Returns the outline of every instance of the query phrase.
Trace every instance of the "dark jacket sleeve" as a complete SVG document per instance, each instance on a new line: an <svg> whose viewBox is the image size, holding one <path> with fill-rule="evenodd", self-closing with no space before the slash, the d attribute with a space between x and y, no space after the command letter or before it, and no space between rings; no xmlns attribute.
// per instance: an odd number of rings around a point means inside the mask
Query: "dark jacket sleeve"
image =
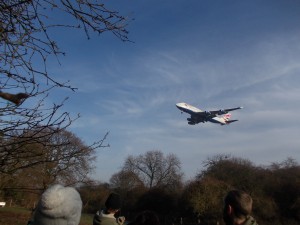
<svg viewBox="0 0 300 225"><path fill-rule="evenodd" d="M94 216L93 221L93 225L100 225L100 221L101 223L100 218L100 213L98 210Z"/></svg>

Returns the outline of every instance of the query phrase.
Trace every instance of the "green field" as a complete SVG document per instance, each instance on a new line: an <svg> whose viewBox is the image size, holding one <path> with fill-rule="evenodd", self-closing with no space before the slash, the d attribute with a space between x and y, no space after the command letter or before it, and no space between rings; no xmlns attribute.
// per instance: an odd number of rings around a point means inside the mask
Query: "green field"
<svg viewBox="0 0 300 225"><path fill-rule="evenodd" d="M0 224L3 225L26 225L28 221L31 217L32 212L28 209L17 207L2 207L4 208L0 208ZM82 214L81 218L80 225L91 225L92 223L93 216L88 214Z"/></svg>

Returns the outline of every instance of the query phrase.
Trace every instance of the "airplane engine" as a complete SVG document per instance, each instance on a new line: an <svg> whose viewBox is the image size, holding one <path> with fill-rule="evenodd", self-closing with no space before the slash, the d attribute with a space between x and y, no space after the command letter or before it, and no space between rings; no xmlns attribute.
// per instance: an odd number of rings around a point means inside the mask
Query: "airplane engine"
<svg viewBox="0 0 300 225"><path fill-rule="evenodd" d="M219 115L222 115L228 113L228 112L222 109L220 110L219 111Z"/></svg>

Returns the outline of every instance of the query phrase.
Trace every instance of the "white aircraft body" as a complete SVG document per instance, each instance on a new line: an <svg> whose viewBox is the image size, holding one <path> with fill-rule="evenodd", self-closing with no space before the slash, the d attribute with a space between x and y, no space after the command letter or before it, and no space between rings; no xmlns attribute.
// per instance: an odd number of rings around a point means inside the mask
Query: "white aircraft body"
<svg viewBox="0 0 300 225"><path fill-rule="evenodd" d="M189 114L192 116L189 118L187 118L188 124L193 125L200 123L209 122L225 125L238 121L239 120L230 120L231 114L229 113L228 112L240 109L244 108L243 107L239 107L226 109L223 109L211 111L203 111L193 106L183 102L184 103L177 103L176 106L181 112L181 113L184 112Z"/></svg>

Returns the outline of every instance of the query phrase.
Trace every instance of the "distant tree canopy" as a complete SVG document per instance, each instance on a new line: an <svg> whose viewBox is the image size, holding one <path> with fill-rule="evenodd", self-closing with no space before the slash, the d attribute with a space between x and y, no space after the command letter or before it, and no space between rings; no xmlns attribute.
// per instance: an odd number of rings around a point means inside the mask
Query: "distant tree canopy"
<svg viewBox="0 0 300 225"><path fill-rule="evenodd" d="M158 212L165 224L181 224L181 218L184 224L195 224L201 222L201 224L223 224L222 215L223 205L224 198L228 191L234 189L240 189L249 193L253 199L253 214L260 224L274 225L293 224L298 224L300 212L300 186L300 166L294 159L288 159L280 163L274 163L270 166L257 166L249 160L228 155L217 155L203 161L204 169L175 192L170 190L168 186L147 186L150 182L144 182L142 177L136 176L132 168L129 173L124 170L112 176L111 182L112 188L122 194L125 203L122 212L131 216L130 212L135 212L148 209ZM137 170L147 171L143 163L148 162L148 167L153 169L158 164L153 163L154 160L145 160L149 158L153 159L162 157L153 157L157 151L151 151L142 155L134 156L130 156L126 159L125 164L130 160L130 165L134 165ZM141 185L141 181L146 185ZM124 187L127 191L121 189ZM128 183L124 180L128 179Z"/></svg>
<svg viewBox="0 0 300 225"><path fill-rule="evenodd" d="M134 214L142 211L143 210L150 209L158 213L163 214L167 212L170 212L169 216L176 214L177 201L183 186L182 178L183 174L181 171L181 164L177 156L173 154L165 155L160 151L156 150L154 150L135 156L131 155L126 158L122 169L111 177L110 182L110 187L124 198L122 212L130 219L134 219Z"/></svg>
<svg viewBox="0 0 300 225"><path fill-rule="evenodd" d="M122 171L130 172L136 176L143 183L145 187L149 188L158 187L163 187L170 188L171 191L177 188L175 187L180 187L182 183L182 179L181 164L178 158L174 154L170 154L165 157L161 151L148 151L143 155L133 156L129 156L125 161Z"/></svg>
<svg viewBox="0 0 300 225"><path fill-rule="evenodd" d="M46 133L43 138L39 138L44 142L31 142L33 143L25 142L22 146L15 145L15 149L11 152L18 152L18 156L11 156L9 150L2 160L8 161L4 168L7 170L0 173L0 189L18 189L23 188L33 190L45 190L50 185L54 183L60 183L66 185L74 185L74 184L90 182L90 178L89 175L93 169L93 165L92 163L95 158L95 149L85 145L79 138L69 131L62 130L49 138L49 137ZM39 132L40 135L47 131Z"/></svg>
<svg viewBox="0 0 300 225"><path fill-rule="evenodd" d="M131 171L122 170L111 177L110 183L90 182L78 186L83 202L84 212L93 213L102 208L109 193L113 191L120 194L123 202L121 213L129 220L133 219L137 213L146 210L153 210L159 214L162 224L195 224L201 222L201 224L223 224L222 217L223 201L227 191L234 189L243 189L253 197L253 215L260 224L271 225L299 224L300 206L300 165L294 159L288 159L280 163L274 163L270 166L256 166L248 160L229 156L218 155L204 161L206 167L191 180L179 187L174 186L171 191L169 186L162 185L147 187L141 179ZM56 173L58 170L65 170L72 174L66 177L65 183L71 185L72 175L77 169L70 163L70 168L62 167L56 161L49 164L37 165L36 170L32 168L19 170L12 176L0 177L0 200L13 200L14 204L32 207L38 196L32 196L32 189L19 191L20 184L31 184L27 187L41 187L44 183L56 181L63 182L65 173ZM40 171L44 169L49 170L49 177L40 177ZM87 160L94 155L91 155L82 160ZM11 188L2 188L8 184ZM75 145L73 149L79 149ZM57 153L60 159L59 149ZM52 158L58 157L54 154ZM242 176L240 172L247 177ZM52 163L58 167L57 169Z"/></svg>
<svg viewBox="0 0 300 225"><path fill-rule="evenodd" d="M229 155L217 155L204 161L204 165L206 169L196 176L198 179L208 177L212 177L220 181L228 183L233 187L249 192L254 190L258 186L257 181L257 173L260 169L255 166L252 162L246 159L230 157Z"/></svg>
<svg viewBox="0 0 300 225"><path fill-rule="evenodd" d="M240 189L246 191L252 196L254 201L253 206L253 212L255 216L265 224L282 224L281 221L288 221L292 224L299 219L300 211L299 203L300 199L300 165L292 159L288 159L281 163L274 163L268 167L256 166L248 160L240 158L232 157L228 155L219 155L208 159L204 162L206 169L202 171L197 175L195 180L190 183L185 190L187 195L195 198L186 197L187 200L186 205L192 206L192 211L199 215L206 215L205 219L211 218L216 221L221 219L221 211L218 213L213 211L218 208L222 210L222 202L215 199L221 200L228 189ZM273 222L278 220L278 223Z"/></svg>
<svg viewBox="0 0 300 225"><path fill-rule="evenodd" d="M107 183L103 183L95 181L88 184L84 184L80 186L79 190L83 203L83 209L85 212L93 214L104 207L106 199L112 190L111 189Z"/></svg>
<svg viewBox="0 0 300 225"><path fill-rule="evenodd" d="M38 143L43 141L45 133L50 138L56 133L67 128L78 116L73 119L69 112L64 112L63 108L66 98L57 103L49 104L45 101L56 88L65 88L75 92L76 88L70 85L67 77L60 77L58 81L49 73L47 67L49 59L56 58L65 54L50 33L54 30L71 28L83 30L89 39L91 31L100 34L104 32L110 32L123 41L128 41L128 32L126 28L128 19L120 15L117 11L106 8L104 4L97 0L76 0L72 1L66 0L6 0L0 2L0 118L0 159L10 157L15 163L17 159L11 157L18 157L19 151L14 152L16 146L22 145L26 142L32 143L32 139ZM0 172L7 171L11 165L10 161L2 161L0 165ZM101 147L101 140L99 145L97 141L90 146L94 148ZM29 99L33 101L26 105ZM43 131L43 136L37 133ZM63 18L60 22L58 18Z"/></svg>
<svg viewBox="0 0 300 225"><path fill-rule="evenodd" d="M223 199L226 194L230 189L230 185L229 185L222 181L210 177L206 177L206 178L194 180L187 185L183 194L183 199L185 203L185 207L188 211L190 209L196 216L202 220L207 220L211 218L222 218L222 210L221 210L223 203Z"/></svg>
<svg viewBox="0 0 300 225"><path fill-rule="evenodd" d="M115 189L121 189L126 191L127 192L133 190L137 188L144 188L144 184L137 175L131 171L125 171L123 170L119 172L115 174L114 173L110 179L110 181L111 187Z"/></svg>

